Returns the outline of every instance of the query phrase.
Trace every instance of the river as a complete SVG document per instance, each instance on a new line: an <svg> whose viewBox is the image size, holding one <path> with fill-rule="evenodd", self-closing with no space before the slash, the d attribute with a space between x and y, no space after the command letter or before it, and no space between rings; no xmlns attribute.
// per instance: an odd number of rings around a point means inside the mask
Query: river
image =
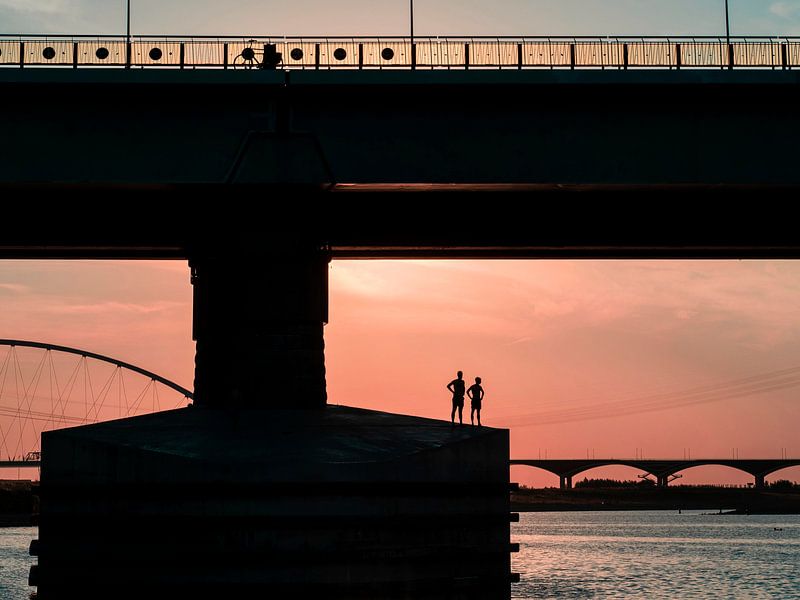
<svg viewBox="0 0 800 600"><path fill-rule="evenodd" d="M512 532L512 541L520 542L520 552L512 558L513 571L521 573L521 582L513 587L512 598L560 599L615 598L636 599L800 599L800 515L781 516L705 515L698 512L682 513L666 511L627 512L522 513Z"/></svg>
<svg viewBox="0 0 800 600"><path fill-rule="evenodd" d="M516 599L681 599L800 599L800 516L760 516L706 515L696 512L647 511L643 512L575 512L523 513L512 529L512 541L520 543L520 552L512 557L513 570L522 574L521 582L513 586L512 597ZM24 600L28 599L27 572L35 560L27 555L30 540L36 537L36 528L0 528L0 599L5 600Z"/></svg>

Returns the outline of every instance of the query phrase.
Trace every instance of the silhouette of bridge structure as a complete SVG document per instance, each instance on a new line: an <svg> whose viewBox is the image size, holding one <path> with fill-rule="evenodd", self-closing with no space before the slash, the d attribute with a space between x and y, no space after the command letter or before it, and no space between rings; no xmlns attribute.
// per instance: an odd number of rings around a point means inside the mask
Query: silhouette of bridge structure
<svg viewBox="0 0 800 600"><path fill-rule="evenodd" d="M163 192L164 186L181 186L190 193L219 194L208 187L267 185L326 191L346 191L401 186L425 190L458 187L501 189L659 189L678 186L701 188L800 185L790 140L800 138L800 122L795 118L800 76L800 37L724 38L677 37L651 38L456 38L326 38L282 37L190 38L155 36L112 36L0 36L0 86L5 108L0 117L5 143L16 150L0 160L0 185L68 185L101 194L103 189L137 186Z"/></svg>
<svg viewBox="0 0 800 600"><path fill-rule="evenodd" d="M219 595L311 594L330 597L509 598L511 582L507 430L450 427L448 423L328 405L323 327L328 323L328 269L333 258L800 258L794 221L768 212L736 212L722 227L719 215L700 214L688 192L756 191L800 187L793 140L800 138L798 41L790 38L738 39L502 39L220 39L11 36L0 41L0 128L7 151L0 160L0 194L19 200L3 207L8 226L0 239L0 258L187 259L194 297L192 338L196 341L194 407L43 433L39 564L30 574L42 598L172 597L215 590ZM332 201L312 192L366 190L448 191L455 189L531 191L532 218L521 218L520 198L495 198L474 210L446 193ZM636 204L596 202L606 191L647 192ZM578 202L552 196L575 188L590 193ZM103 224L83 218L95 206ZM755 477L773 467L750 465ZM650 466L662 476L676 466ZM653 205L668 207L653 218Z"/></svg>
<svg viewBox="0 0 800 600"><path fill-rule="evenodd" d="M639 469L647 475L655 476L658 487L667 487L671 478L681 471L700 466L725 466L745 472L753 476L755 488L764 488L766 476L780 470L800 465L800 459L653 459L515 459L511 459L510 465L520 465L538 468L559 476L561 489L571 489L573 477L585 471L600 467L619 465Z"/></svg>

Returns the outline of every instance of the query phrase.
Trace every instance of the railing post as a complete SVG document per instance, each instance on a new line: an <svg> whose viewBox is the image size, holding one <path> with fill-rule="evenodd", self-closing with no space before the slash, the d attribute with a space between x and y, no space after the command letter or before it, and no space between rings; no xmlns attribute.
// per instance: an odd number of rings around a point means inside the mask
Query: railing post
<svg viewBox="0 0 800 600"><path fill-rule="evenodd" d="M464 62L465 70L468 70L470 65L470 47L469 43L465 43L464 48Z"/></svg>
<svg viewBox="0 0 800 600"><path fill-rule="evenodd" d="M783 43L781 45L781 61L782 69L787 70L789 65L788 64L788 48L787 44Z"/></svg>
<svg viewBox="0 0 800 600"><path fill-rule="evenodd" d="M78 66L78 42L73 42L73 68L77 68Z"/></svg>
<svg viewBox="0 0 800 600"><path fill-rule="evenodd" d="M25 47L25 43L24 42L20 42L20 52L19 63L19 67L22 68L24 67Z"/></svg>
<svg viewBox="0 0 800 600"><path fill-rule="evenodd" d="M627 70L629 65L629 55L628 44L624 42L623 47L623 67L626 71Z"/></svg>
<svg viewBox="0 0 800 600"><path fill-rule="evenodd" d="M517 51L518 69L522 70L523 66L523 44L519 43L517 45Z"/></svg>
<svg viewBox="0 0 800 600"><path fill-rule="evenodd" d="M358 67L359 69L363 69L364 61L364 52L363 43L359 43L358 48Z"/></svg>
<svg viewBox="0 0 800 600"><path fill-rule="evenodd" d="M728 44L728 69L731 70L733 69L735 64L734 45L732 44Z"/></svg>
<svg viewBox="0 0 800 600"><path fill-rule="evenodd" d="M575 43L571 43L570 46L570 67L573 71L574 70L576 66L576 50Z"/></svg>
<svg viewBox="0 0 800 600"><path fill-rule="evenodd" d="M223 45L223 69L227 69L228 67L228 44L226 41Z"/></svg>
<svg viewBox="0 0 800 600"><path fill-rule="evenodd" d="M411 69L415 71L417 64L417 45L415 42L411 43Z"/></svg>
<svg viewBox="0 0 800 600"><path fill-rule="evenodd" d="M183 42L180 43L179 51L180 69L183 69L185 64L185 46Z"/></svg>
<svg viewBox="0 0 800 600"><path fill-rule="evenodd" d="M682 48L680 43L676 43L675 47L676 57L676 69L681 69L682 65Z"/></svg>
<svg viewBox="0 0 800 600"><path fill-rule="evenodd" d="M126 46L126 61L125 68L130 68L132 64L132 43L127 41Z"/></svg>
<svg viewBox="0 0 800 600"><path fill-rule="evenodd" d="M320 46L318 42L316 45L315 43L315 69L319 70L320 66Z"/></svg>

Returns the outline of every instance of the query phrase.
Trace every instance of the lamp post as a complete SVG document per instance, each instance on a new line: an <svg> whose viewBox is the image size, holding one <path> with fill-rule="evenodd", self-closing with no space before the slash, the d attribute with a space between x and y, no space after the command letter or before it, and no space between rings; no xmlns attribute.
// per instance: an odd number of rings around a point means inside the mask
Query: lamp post
<svg viewBox="0 0 800 600"><path fill-rule="evenodd" d="M725 7L726 29L726 41L729 47L730 45L730 29L729 6L729 0L725 0Z"/></svg>
<svg viewBox="0 0 800 600"><path fill-rule="evenodd" d="M127 0L127 7L126 30L126 43L130 45L130 21L131 13L130 4L130 0Z"/></svg>
<svg viewBox="0 0 800 600"><path fill-rule="evenodd" d="M410 40L412 47L414 43L414 0L410 0Z"/></svg>

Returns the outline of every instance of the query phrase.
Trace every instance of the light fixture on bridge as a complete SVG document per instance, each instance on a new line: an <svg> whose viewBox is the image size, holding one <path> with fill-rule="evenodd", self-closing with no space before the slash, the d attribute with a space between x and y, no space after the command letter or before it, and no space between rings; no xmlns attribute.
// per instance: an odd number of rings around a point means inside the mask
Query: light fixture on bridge
<svg viewBox="0 0 800 600"><path fill-rule="evenodd" d="M729 0L725 0L725 7L726 29L726 42L729 47L730 45L730 29L729 6Z"/></svg>

